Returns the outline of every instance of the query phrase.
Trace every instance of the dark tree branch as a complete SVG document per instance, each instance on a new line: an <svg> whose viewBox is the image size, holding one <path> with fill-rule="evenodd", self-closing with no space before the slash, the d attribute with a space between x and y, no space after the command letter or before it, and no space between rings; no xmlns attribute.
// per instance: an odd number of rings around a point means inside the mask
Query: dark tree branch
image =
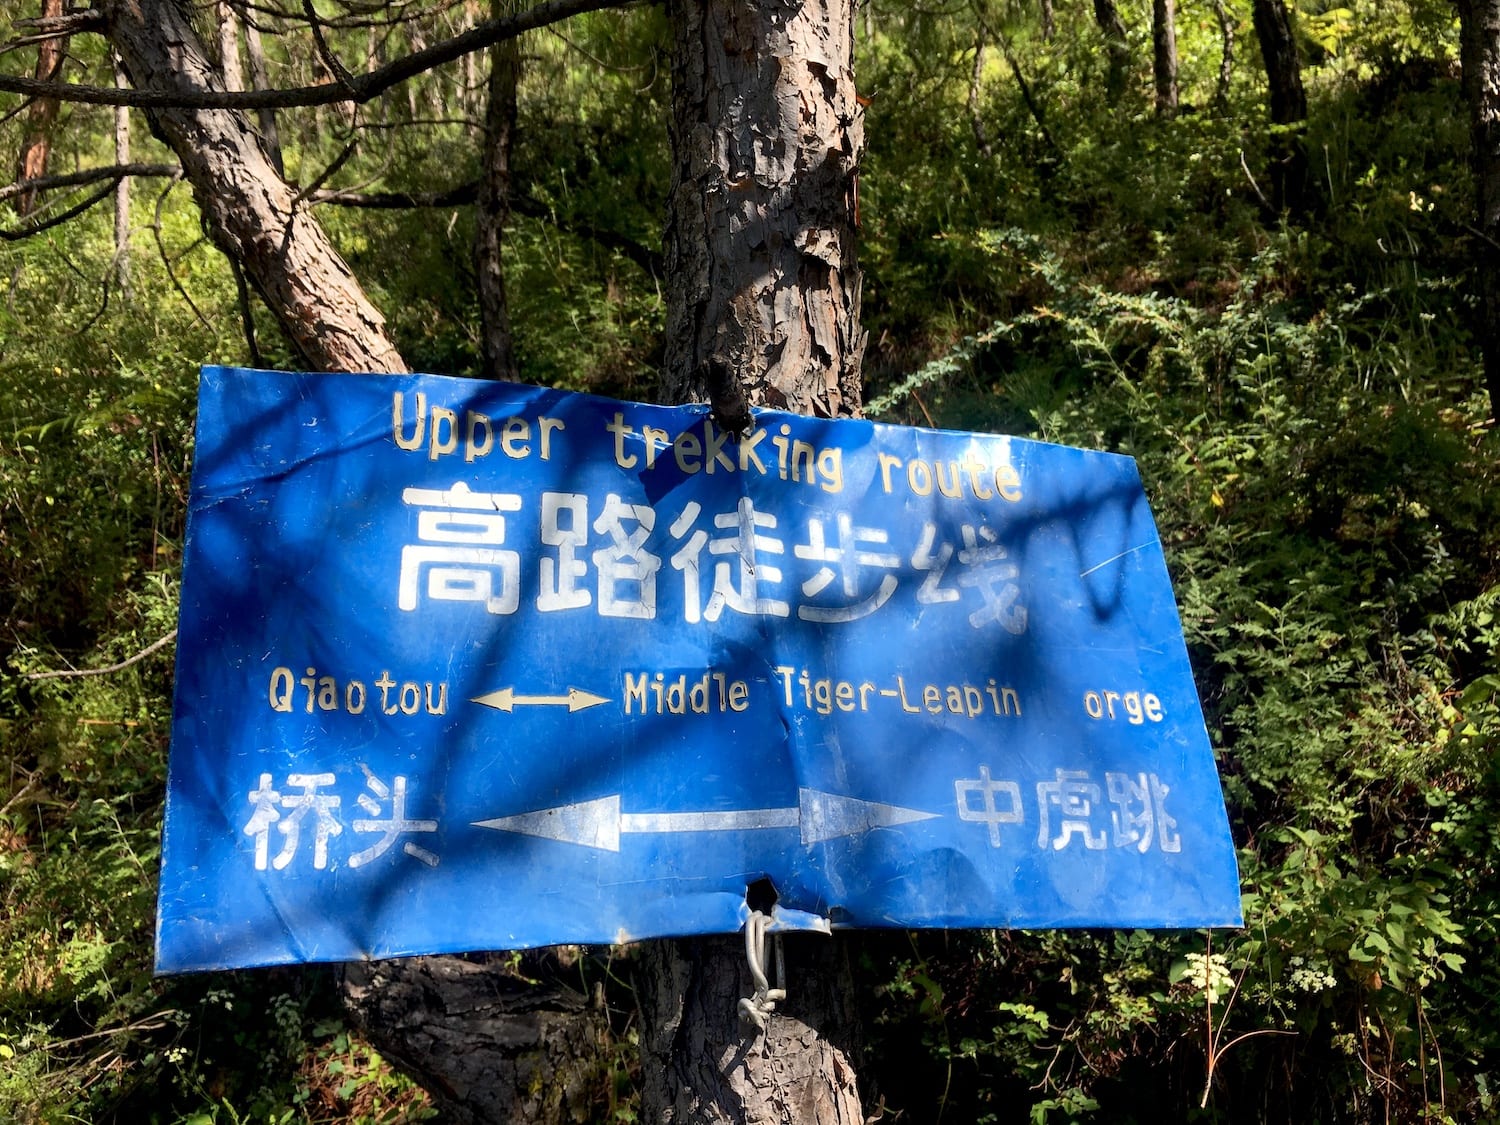
<svg viewBox="0 0 1500 1125"><path fill-rule="evenodd" d="M311 203L371 209L409 209L453 207L473 204L477 194L477 180L440 192L363 192L339 189L319 190L308 193L307 198Z"/></svg>
<svg viewBox="0 0 1500 1125"><path fill-rule="evenodd" d="M103 26L104 20L103 15L95 9L84 9L64 13L57 16L47 16L18 19L11 22L13 27L32 29L49 36L66 35L99 30Z"/></svg>
<svg viewBox="0 0 1500 1125"><path fill-rule="evenodd" d="M163 226L162 214L166 200L181 177L181 172L173 177L156 201L152 228L155 241L168 278L201 323L211 331L213 326L189 295L176 275L174 266L167 252L162 235Z"/></svg>
<svg viewBox="0 0 1500 1125"><path fill-rule="evenodd" d="M237 296L243 331L252 365L258 368L263 366L264 362L258 347L255 330L249 289L242 270L239 265L233 258L228 258L236 284Z"/></svg>
<svg viewBox="0 0 1500 1125"><path fill-rule="evenodd" d="M67 222L113 194L115 184L111 183L106 185L98 192L70 208L47 220L31 223L16 229L0 229L0 241L12 242L26 239Z"/></svg>
<svg viewBox="0 0 1500 1125"><path fill-rule="evenodd" d="M549 222L562 232L593 241L606 248L618 252L655 278L664 276L662 254L626 235L585 222L560 218L550 209L530 196L518 195L512 199L512 211L529 218ZM478 182L474 181L439 192L363 192L334 189L309 192L306 199L315 204L374 209L399 209L444 208L472 205L477 200Z"/></svg>
<svg viewBox="0 0 1500 1125"><path fill-rule="evenodd" d="M11 93L87 104L124 106L151 109L249 109L308 107L352 102L362 104L423 73L521 34L583 13L630 6L638 0L546 0L524 12L478 24L466 32L361 75L351 77L348 87L333 83L277 90L225 91L207 89L129 90L44 81L0 74L0 93Z"/></svg>
<svg viewBox="0 0 1500 1125"><path fill-rule="evenodd" d="M298 190L291 203L294 208L314 194L352 158L358 147L359 141L357 137L348 143L339 155L329 164L325 170L308 185Z"/></svg>
<svg viewBox="0 0 1500 1125"><path fill-rule="evenodd" d="M93 168L71 173L58 174L17 181L0 187L0 202L33 190L37 192L76 186L107 180L113 183L127 177L164 177L180 175L181 169L177 165L136 163Z"/></svg>
<svg viewBox="0 0 1500 1125"><path fill-rule="evenodd" d="M312 0L303 0L302 7L308 21L320 59L338 84L351 94L354 92L353 76L332 51L323 34L322 26L317 16Z"/></svg>
<svg viewBox="0 0 1500 1125"><path fill-rule="evenodd" d="M662 255L628 236L615 231L599 227L588 221L576 221L560 218L551 210L529 196L518 195L512 199L512 210L527 217L550 222L564 233L591 240L606 248L619 252L653 277L660 278L665 276Z"/></svg>
<svg viewBox="0 0 1500 1125"><path fill-rule="evenodd" d="M101 30L104 22L102 14L95 10L89 9L75 12L67 12L59 16L46 16L15 20L11 26L18 28L34 29L34 33L15 38L0 45L0 55L56 39L64 39L76 34Z"/></svg>

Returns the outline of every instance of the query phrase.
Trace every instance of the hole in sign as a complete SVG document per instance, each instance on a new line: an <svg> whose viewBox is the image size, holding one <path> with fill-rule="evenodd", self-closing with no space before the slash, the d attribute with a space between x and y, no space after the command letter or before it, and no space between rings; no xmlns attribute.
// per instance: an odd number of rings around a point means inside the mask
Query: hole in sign
<svg viewBox="0 0 1500 1125"><path fill-rule="evenodd" d="M758 912L769 915L779 898L776 888L769 878L763 877L748 884L746 892L746 904L752 912Z"/></svg>

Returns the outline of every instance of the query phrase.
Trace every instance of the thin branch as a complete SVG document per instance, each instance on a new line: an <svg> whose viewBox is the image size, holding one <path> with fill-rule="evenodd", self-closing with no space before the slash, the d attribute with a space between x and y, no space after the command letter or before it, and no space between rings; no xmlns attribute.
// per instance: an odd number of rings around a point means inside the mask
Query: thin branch
<svg viewBox="0 0 1500 1125"><path fill-rule="evenodd" d="M981 29L993 37L999 46L1011 70L1024 103L1036 123L1043 140L1056 156L1061 157L1062 151L1048 128L1043 108L1036 99L1031 88L1007 39L998 27L992 27L980 9L976 7L974 11ZM975 92L973 96L977 102L978 59L976 57ZM978 49L982 51L982 38Z"/></svg>
<svg viewBox="0 0 1500 1125"><path fill-rule="evenodd" d="M312 0L302 0L302 6L310 27L319 58L338 84L350 93L354 93L353 76L332 51L326 40Z"/></svg>
<svg viewBox="0 0 1500 1125"><path fill-rule="evenodd" d="M46 81L0 74L0 92L52 98L61 101L140 108L247 109L305 107L353 102L363 103L412 78L469 54L583 13L630 6L638 0L546 0L524 12L484 22L459 35L413 53L370 72L352 77L347 88L336 83L261 91L173 90L129 90Z"/></svg>
<svg viewBox="0 0 1500 1125"><path fill-rule="evenodd" d="M65 39L73 35L102 29L105 21L100 12L91 9L65 13L59 16L12 20L12 26L18 28L36 29L33 34L16 37L0 45L0 55L57 39Z"/></svg>
<svg viewBox="0 0 1500 1125"><path fill-rule="evenodd" d="M27 192L77 186L107 180L115 182L127 177L162 177L179 175L180 169L179 165L133 163L92 168L76 172L51 175L20 180L0 187L0 202Z"/></svg>
<svg viewBox="0 0 1500 1125"><path fill-rule="evenodd" d="M1240 164L1262 208L1267 214L1274 215L1276 211L1261 189L1250 169L1243 148L1239 153Z"/></svg>
<svg viewBox="0 0 1500 1125"><path fill-rule="evenodd" d="M38 784L36 772L31 772L28 776L26 783L7 800L4 806L0 806L0 817L7 815L11 810L33 792Z"/></svg>
<svg viewBox="0 0 1500 1125"><path fill-rule="evenodd" d="M159 1030L170 1025L172 1017L181 1016L177 1009L167 1009L163 1011L126 1025L88 1033L67 1039L55 1041L40 1045L35 1049L39 1050L44 1049L53 1050L93 1040L131 1032Z"/></svg>
<svg viewBox="0 0 1500 1125"><path fill-rule="evenodd" d="M589 223L565 220L531 197L517 194L511 201L512 210L519 215L551 223L565 233L593 241L606 248L620 253L653 277L662 277L664 269L660 253L625 235ZM435 193L384 192L371 193L339 190L325 190L309 193L307 198L315 204L377 209L446 208L473 204L477 200L478 181Z"/></svg>
<svg viewBox="0 0 1500 1125"><path fill-rule="evenodd" d="M24 240L68 221L112 195L114 191L114 183L106 185L98 192L70 208L47 220L30 224L17 229L0 229L0 240L11 242Z"/></svg>
<svg viewBox="0 0 1500 1125"><path fill-rule="evenodd" d="M359 146L359 138L357 137L348 143L339 155L310 184L298 190L290 205L295 210L299 204L313 195L350 160Z"/></svg>
<svg viewBox="0 0 1500 1125"><path fill-rule="evenodd" d="M338 189L309 191L306 196L312 203L372 209L397 209L442 208L472 204L477 197L477 180L440 192L364 192Z"/></svg>
<svg viewBox="0 0 1500 1125"><path fill-rule="evenodd" d="M153 236L168 277L180 295L192 310L199 321L212 332L213 326L189 295L177 277L162 237L162 214L165 202L181 176L180 172L169 183L159 196L156 202L152 227Z"/></svg>
<svg viewBox="0 0 1500 1125"><path fill-rule="evenodd" d="M49 35L68 35L97 30L104 26L104 16L96 9L83 9L52 16L31 17L13 20L11 25L18 28L34 29L39 32Z"/></svg>
<svg viewBox="0 0 1500 1125"><path fill-rule="evenodd" d="M39 680L59 678L74 678L112 674L134 665L175 640L178 630L173 630L135 655L121 662L107 667L94 669L72 670L27 673L22 678L28 680Z"/></svg>

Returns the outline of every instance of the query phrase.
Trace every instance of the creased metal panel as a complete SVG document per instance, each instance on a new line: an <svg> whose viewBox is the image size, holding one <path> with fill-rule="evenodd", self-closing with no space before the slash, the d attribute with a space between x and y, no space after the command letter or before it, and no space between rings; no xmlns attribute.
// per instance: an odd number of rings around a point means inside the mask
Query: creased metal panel
<svg viewBox="0 0 1500 1125"><path fill-rule="evenodd" d="M757 412L755 432L736 443L715 430L702 407L659 408L529 387L428 376L334 376L204 369L185 567L158 934L160 972L735 931L744 921L746 884L770 878L782 927L1196 927L1240 924L1235 856L1158 537L1132 459L1008 438Z"/></svg>

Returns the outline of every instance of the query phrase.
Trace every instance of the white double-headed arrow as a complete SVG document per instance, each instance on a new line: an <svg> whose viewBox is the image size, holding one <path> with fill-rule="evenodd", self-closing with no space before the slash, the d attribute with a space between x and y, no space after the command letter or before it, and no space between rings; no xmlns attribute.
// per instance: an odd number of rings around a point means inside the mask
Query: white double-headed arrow
<svg viewBox="0 0 1500 1125"><path fill-rule="evenodd" d="M939 814L801 788L797 808L665 813L622 813L619 794L563 806L476 822L473 826L521 834L615 852L620 851L620 836L625 833L665 833L799 828L803 846L875 829L936 818Z"/></svg>
<svg viewBox="0 0 1500 1125"><path fill-rule="evenodd" d="M513 688L507 687L472 698L472 702L509 713L517 706L565 706L570 713L609 702L610 700L575 687L563 694L545 695L519 695Z"/></svg>

